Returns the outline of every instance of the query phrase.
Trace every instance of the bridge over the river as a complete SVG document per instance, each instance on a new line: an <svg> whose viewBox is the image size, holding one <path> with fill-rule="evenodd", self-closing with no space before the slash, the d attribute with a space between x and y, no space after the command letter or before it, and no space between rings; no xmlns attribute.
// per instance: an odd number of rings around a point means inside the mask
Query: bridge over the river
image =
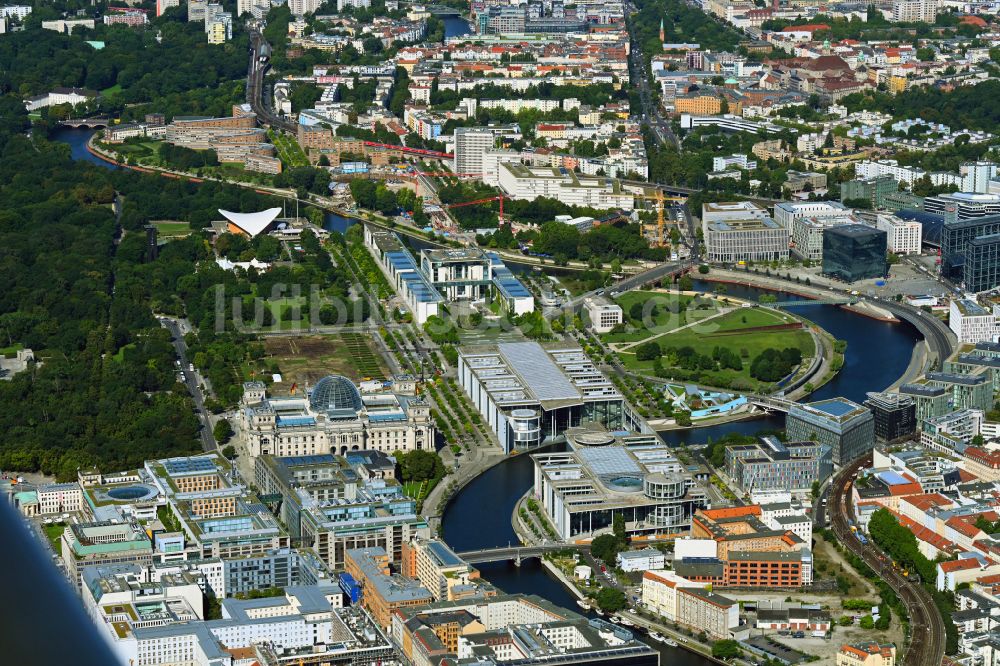
<svg viewBox="0 0 1000 666"><path fill-rule="evenodd" d="M107 127L110 123L110 119L106 117L94 117L90 118L86 118L68 119L60 122L60 125L73 128L80 128L95 129Z"/></svg>

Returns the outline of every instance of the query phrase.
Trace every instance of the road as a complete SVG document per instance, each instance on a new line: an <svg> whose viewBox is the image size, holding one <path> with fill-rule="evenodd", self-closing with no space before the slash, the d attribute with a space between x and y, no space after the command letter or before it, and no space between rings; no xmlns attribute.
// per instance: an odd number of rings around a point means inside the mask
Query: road
<svg viewBox="0 0 1000 666"><path fill-rule="evenodd" d="M214 437L208 411L204 403L204 396L199 384L197 372L190 370L192 366L187 355L187 347L183 337L182 324L177 320L166 317L158 317L160 323L171 333L173 346L184 378L184 383L192 397L201 426L200 435L204 451L214 451L217 447Z"/></svg>
<svg viewBox="0 0 1000 666"><path fill-rule="evenodd" d="M269 62L260 62L260 55L261 49L266 43L261 33L251 30L250 35L251 49L247 80L246 98L252 109L256 114L259 122L274 129L283 130L294 134L297 130L295 123L281 118L276 115L271 111L270 104L265 102L264 78L270 66Z"/></svg>
<svg viewBox="0 0 1000 666"><path fill-rule="evenodd" d="M944 656L945 630L942 618L929 593L910 577L905 577L888 556L870 542L864 545L850 528L850 522L854 518L849 496L852 482L860 469L871 464L872 456L870 452L844 467L832 481L828 508L833 530L838 540L850 551L863 559L874 572L891 587L906 607L910 623L911 635L909 646L896 662L901 666L940 666Z"/></svg>

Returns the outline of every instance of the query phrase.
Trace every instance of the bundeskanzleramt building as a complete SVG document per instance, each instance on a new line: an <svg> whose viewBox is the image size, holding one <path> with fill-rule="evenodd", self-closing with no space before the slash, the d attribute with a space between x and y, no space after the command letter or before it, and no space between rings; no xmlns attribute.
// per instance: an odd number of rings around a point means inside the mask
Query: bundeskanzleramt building
<svg viewBox="0 0 1000 666"><path fill-rule="evenodd" d="M580 428L567 431L566 436L571 450L564 453L545 453L532 455L534 466L534 487L544 511L561 538L566 540L598 534L611 528L613 517L618 514L624 518L626 534L636 535L685 533L689 531L694 512L709 505L705 491L655 435L613 435L595 428Z"/></svg>
<svg viewBox="0 0 1000 666"><path fill-rule="evenodd" d="M314 455L333 452L342 454L352 450L373 450L387 453L425 449L433 450L435 427L431 419L429 405L419 397L397 394L386 391L363 394L347 377L332 375L323 378L308 392L308 396L267 397L263 382L245 382L239 417L241 433L252 456L269 455L283 456Z"/></svg>
<svg viewBox="0 0 1000 666"><path fill-rule="evenodd" d="M611 430L653 431L632 410L621 394L579 347L553 346L545 347L535 342L505 342L485 347L464 348L459 351L458 378L460 385L497 436L503 451L534 448L551 439L562 437L565 431L586 421L594 421Z"/></svg>
<svg viewBox="0 0 1000 666"><path fill-rule="evenodd" d="M836 398L812 403L800 403L792 405L788 413L786 428L788 439L794 441L813 441L829 446L832 451L832 462L837 465L844 465L874 448L874 419L870 410L845 398Z"/></svg>
<svg viewBox="0 0 1000 666"><path fill-rule="evenodd" d="M726 447L726 472L743 492L770 490L805 491L810 489L814 481L823 482L832 472L831 450L829 446L812 442L797 442L785 444L773 437L764 437L758 443Z"/></svg>

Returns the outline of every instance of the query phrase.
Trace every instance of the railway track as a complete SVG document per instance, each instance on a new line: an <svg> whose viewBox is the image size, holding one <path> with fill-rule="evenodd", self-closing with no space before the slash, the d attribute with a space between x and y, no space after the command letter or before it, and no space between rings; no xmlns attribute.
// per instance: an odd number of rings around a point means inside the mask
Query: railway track
<svg viewBox="0 0 1000 666"><path fill-rule="evenodd" d="M910 641L897 663L901 666L941 666L944 657L945 631L943 621L929 593L918 583L902 574L894 565L890 558L870 542L864 545L850 528L850 521L854 518L848 497L854 478L860 468L871 465L872 455L867 454L849 464L838 473L831 485L829 510L834 534L846 548L859 557L889 585L901 600L906 608L910 623Z"/></svg>

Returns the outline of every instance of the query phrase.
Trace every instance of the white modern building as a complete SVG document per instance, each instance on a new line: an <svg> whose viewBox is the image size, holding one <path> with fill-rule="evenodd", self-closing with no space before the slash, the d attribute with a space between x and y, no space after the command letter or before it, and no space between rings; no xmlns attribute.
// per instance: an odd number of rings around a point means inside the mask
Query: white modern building
<svg viewBox="0 0 1000 666"><path fill-rule="evenodd" d="M623 312L620 306L603 297L591 297L584 300L584 307L592 331L599 334L608 332L623 322Z"/></svg>
<svg viewBox="0 0 1000 666"><path fill-rule="evenodd" d="M634 195L622 189L620 181L613 178L577 174L565 168L549 167L534 167L518 164L504 162L499 165L499 186L513 199L532 200L542 197L552 198L569 205L601 209L615 209L632 210L634 206Z"/></svg>
<svg viewBox="0 0 1000 666"><path fill-rule="evenodd" d="M855 175L857 179L871 179L883 176L889 176L911 188L915 182L927 175L926 171L918 167L909 167L900 165L896 160L866 160L855 164Z"/></svg>
<svg viewBox="0 0 1000 666"><path fill-rule="evenodd" d="M796 217L792 223L791 234L791 251L797 256L805 260L821 262L823 255L823 238L826 231L839 226L858 224L858 220L849 214L842 214L837 216Z"/></svg>
<svg viewBox="0 0 1000 666"><path fill-rule="evenodd" d="M487 128L466 127L454 129L454 156L455 172L461 174L482 174L484 170L484 154L489 150L493 149L495 144L495 133Z"/></svg>
<svg viewBox="0 0 1000 666"><path fill-rule="evenodd" d="M622 571L629 572L656 570L665 568L665 556L663 552L654 548L648 548L643 550L633 551L625 551L618 553L616 560L616 564Z"/></svg>
<svg viewBox="0 0 1000 666"><path fill-rule="evenodd" d="M985 308L971 298L957 298L950 301L949 312L949 326L956 336L959 343L995 342L1000 333L998 329L996 313Z"/></svg>
<svg viewBox="0 0 1000 666"><path fill-rule="evenodd" d="M707 257L709 261L728 263L785 260L789 254L789 239L787 230L769 218L759 219L749 219L743 218L707 223L704 235Z"/></svg>
<svg viewBox="0 0 1000 666"><path fill-rule="evenodd" d="M915 220L904 220L895 215L887 214L878 214L876 218L876 228L886 232L887 236L887 247L888 251L898 255L919 254L921 250L923 225Z"/></svg>
<svg viewBox="0 0 1000 666"><path fill-rule="evenodd" d="M892 22L912 22L935 23L938 5L938 0L894 0L892 3Z"/></svg>
<svg viewBox="0 0 1000 666"><path fill-rule="evenodd" d="M808 202L784 202L774 205L774 220L791 233L793 229L793 224L796 219L807 218L840 218L851 215L852 210L840 202L832 201L812 201Z"/></svg>
<svg viewBox="0 0 1000 666"><path fill-rule="evenodd" d="M730 167L735 167L745 170L751 170L756 169L757 165L756 160L750 159L745 155L733 154L733 155L713 157L712 170L717 172L725 170Z"/></svg>
<svg viewBox="0 0 1000 666"><path fill-rule="evenodd" d="M653 431L634 412L610 380L600 371L580 348L575 346L543 346L535 342L501 342L494 345L460 348L458 362L458 382L498 438L504 452L534 448L543 443L564 437L566 429L588 421L599 423L609 430Z"/></svg>

